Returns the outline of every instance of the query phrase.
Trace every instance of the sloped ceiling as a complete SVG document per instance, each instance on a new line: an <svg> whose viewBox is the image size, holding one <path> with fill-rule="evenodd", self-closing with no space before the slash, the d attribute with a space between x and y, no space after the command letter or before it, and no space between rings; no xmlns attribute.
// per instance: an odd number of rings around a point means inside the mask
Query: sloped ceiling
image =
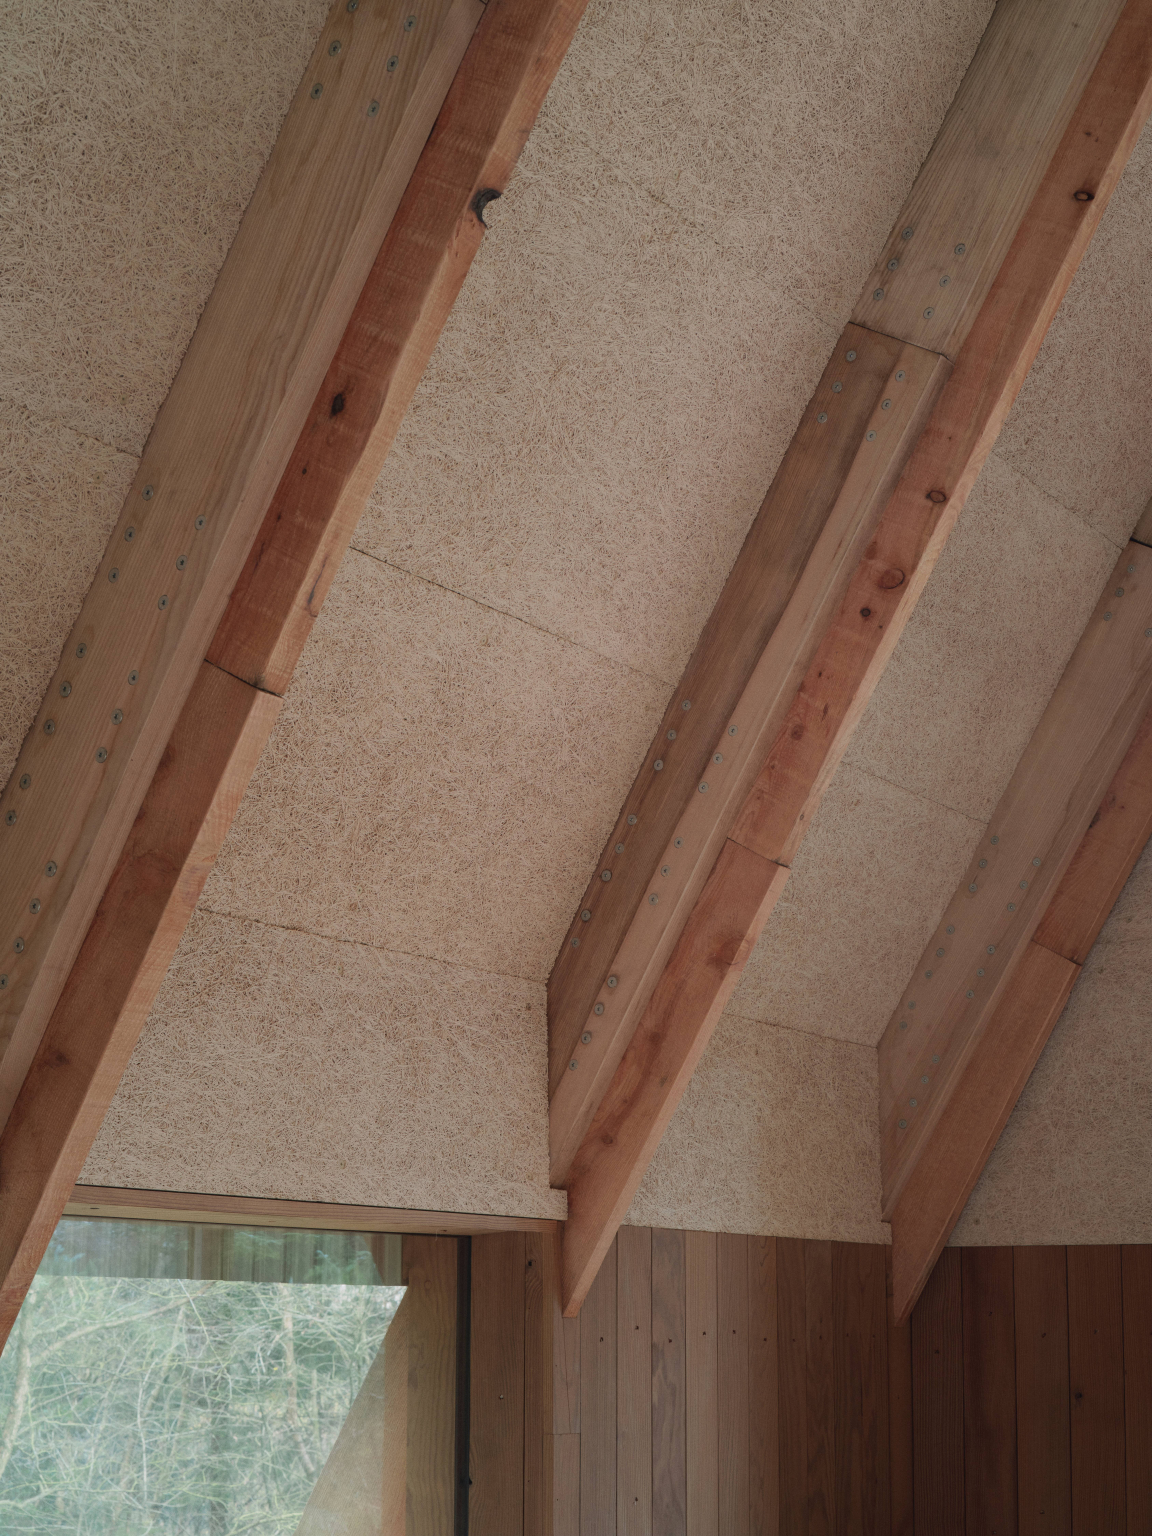
<svg viewBox="0 0 1152 1536"><path fill-rule="evenodd" d="M989 0L683 4L594 0L491 227L307 648L271 742L86 1168L90 1182L542 1215L563 1214L563 1195L548 1190L544 981L604 836L869 266L933 138L991 11ZM1138 149L1011 418L798 857L793 878L634 1204L633 1220L857 1239L883 1237L879 1216L875 1042L1059 675L1116 553L1150 494L1152 139ZM6 12L0 155L5 170L0 410L6 546L0 577L0 752L8 772L327 7L270 0L236 11L202 0L162 13L119 0ZM1152 1237L1151 992L1144 955L1152 893L1145 861L1108 927L960 1228L965 1241L1146 1240Z"/></svg>

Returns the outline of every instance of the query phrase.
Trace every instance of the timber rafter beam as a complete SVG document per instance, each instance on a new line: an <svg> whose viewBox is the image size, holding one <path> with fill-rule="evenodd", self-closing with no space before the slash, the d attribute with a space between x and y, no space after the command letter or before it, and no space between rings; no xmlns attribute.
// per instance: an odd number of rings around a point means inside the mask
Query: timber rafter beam
<svg viewBox="0 0 1152 1536"><path fill-rule="evenodd" d="M577 1311L766 918L816 808L1007 415L1152 107L1152 2L1038 5L1029 0L1002 0L780 469L621 813L549 981L552 1173L570 1195L564 1246L564 1308ZM874 394L852 382L855 375L881 386ZM903 410L904 437L891 431Z"/></svg>

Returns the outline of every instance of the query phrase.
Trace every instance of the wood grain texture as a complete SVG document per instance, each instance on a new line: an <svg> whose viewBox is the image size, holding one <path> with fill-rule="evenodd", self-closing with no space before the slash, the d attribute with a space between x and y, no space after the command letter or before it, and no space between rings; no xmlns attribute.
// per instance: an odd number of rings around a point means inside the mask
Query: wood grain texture
<svg viewBox="0 0 1152 1536"><path fill-rule="evenodd" d="M407 1504L409 1532L449 1532L453 1529L455 1490L455 1442L457 1243L453 1238L406 1235L402 1247L402 1271L407 1288L403 1304L407 1318L406 1347L408 1374L406 1390L407 1424Z"/></svg>
<svg viewBox="0 0 1152 1536"><path fill-rule="evenodd" d="M1128 0L955 364L953 370L823 643L819 648L732 836L767 857L790 864L1001 427L1077 268L1152 107L1152 2ZM1079 203L1069 193L1072 188L1093 188L1094 201Z"/></svg>
<svg viewBox="0 0 1152 1536"><path fill-rule="evenodd" d="M1126 1455L1127 1536L1152 1532L1152 1245L1129 1245L1122 1249Z"/></svg>
<svg viewBox="0 0 1152 1536"><path fill-rule="evenodd" d="M1014 1315L1017 1413L1016 1430L1018 1465L1018 1515L1020 1536L1070 1536L1071 1522L1067 1261L1064 1247L1023 1247L1013 1250Z"/></svg>
<svg viewBox="0 0 1152 1536"><path fill-rule="evenodd" d="M717 1237L717 1395L719 1452L718 1471L718 1528L721 1536L749 1536L750 1424L750 1391L749 1372L752 1347L749 1284L749 1239L745 1236L721 1233Z"/></svg>
<svg viewBox="0 0 1152 1536"><path fill-rule="evenodd" d="M936 356L851 328L842 335L699 641L581 904L557 961L549 981L552 1182L560 1183L764 759L948 370Z"/></svg>
<svg viewBox="0 0 1152 1536"><path fill-rule="evenodd" d="M833 1400L835 1421L835 1506L838 1531L888 1536L891 1525L887 1335L887 1301L885 1251L874 1245L832 1243Z"/></svg>
<svg viewBox="0 0 1152 1536"><path fill-rule="evenodd" d="M471 1274L471 1377L470 1381L469 1536L523 1536L525 1263L525 1236L517 1232L476 1237L472 1241Z"/></svg>
<svg viewBox="0 0 1152 1536"><path fill-rule="evenodd" d="M749 1236L748 1249L749 1347L748 1357L749 1529L757 1536L779 1536L780 1524L779 1422L779 1385L777 1319L777 1245L774 1237Z"/></svg>
<svg viewBox="0 0 1152 1536"><path fill-rule="evenodd" d="M185 708L134 823L75 965L59 998L0 1139L0 1347L6 1339L125 1068L277 714L280 702L203 663Z"/></svg>
<svg viewBox="0 0 1152 1536"><path fill-rule="evenodd" d="M553 1426L553 1330L556 1314L554 1303L559 1284L556 1244L550 1235L534 1233L525 1235L524 1408L524 1536L551 1536L551 1517L553 1490L553 1461L551 1453Z"/></svg>
<svg viewBox="0 0 1152 1536"><path fill-rule="evenodd" d="M17 937L23 941L0 997L0 1119L6 1119L199 669L230 593L483 8L479 0L428 0L415 27L405 33L406 6L390 1L353 12L334 6L146 446L128 498L0 803L4 826L6 880L0 891L0 946L11 956ZM43 902L33 923L27 918L31 899Z"/></svg>
<svg viewBox="0 0 1152 1536"><path fill-rule="evenodd" d="M1152 715L1145 716L1034 933L1034 941L1082 966L1152 833Z"/></svg>
<svg viewBox="0 0 1152 1536"><path fill-rule="evenodd" d="M764 925L788 877L789 872L731 843L727 843L604 1097L574 1159L567 1178L568 1216L564 1231L564 1303L567 1314L577 1311L607 1248L623 1218Z"/></svg>
<svg viewBox="0 0 1152 1536"><path fill-rule="evenodd" d="M1070 863L1152 700L1152 567L1152 551L1131 542L1119 558L1065 670L959 883L919 960L880 1042L881 1154L885 1212L889 1214L972 1056L990 1036L989 1023L1048 903Z"/></svg>
<svg viewBox="0 0 1152 1536"><path fill-rule="evenodd" d="M777 1257L779 1422L779 1525L781 1536L808 1536L808 1461L807 1336L805 1276L805 1243L802 1239L778 1238L776 1244Z"/></svg>
<svg viewBox="0 0 1152 1536"><path fill-rule="evenodd" d="M580 1536L580 1436L576 1432L553 1436L552 1446L553 1484L553 1517L552 1536Z"/></svg>
<svg viewBox="0 0 1152 1536"><path fill-rule="evenodd" d="M718 1391L717 1384L717 1234L689 1230L684 1234L685 1254L686 1422L686 1482L688 1530L695 1536L717 1536L719 1497Z"/></svg>
<svg viewBox="0 0 1152 1536"><path fill-rule="evenodd" d="M616 1530L617 1365L617 1257L615 1243L609 1248L580 1317L581 1437L580 1519L582 1536L596 1536Z"/></svg>
<svg viewBox="0 0 1152 1536"><path fill-rule="evenodd" d="M889 1246L883 1256L886 1291L884 1311L887 1328L887 1358L890 1520L892 1536L914 1536L915 1487L914 1482L913 1405L911 1331L910 1323L897 1321L893 1301L892 1251Z"/></svg>
<svg viewBox="0 0 1152 1536"><path fill-rule="evenodd" d="M652 1489L653 1529L665 1536L687 1536L686 1441L685 1233L673 1230L652 1229Z"/></svg>
<svg viewBox="0 0 1152 1536"><path fill-rule="evenodd" d="M648 1536L652 1525L652 1229L624 1226L617 1235L617 1493L616 1536Z"/></svg>
<svg viewBox="0 0 1152 1536"><path fill-rule="evenodd" d="M963 1361L961 1251L945 1248L911 1319L915 1503L915 1531L931 1531L934 1536L965 1536L964 1417L964 1365Z"/></svg>
<svg viewBox="0 0 1152 1536"><path fill-rule="evenodd" d="M530 1232L555 1235L559 1223L550 1220L305 1201L81 1185L75 1186L65 1212L69 1215L164 1221L203 1221L215 1224L371 1232L422 1233L433 1235L481 1235L504 1232Z"/></svg>
<svg viewBox="0 0 1152 1536"><path fill-rule="evenodd" d="M834 1387L832 1246L830 1242L805 1240L805 1289L808 1521L809 1536L834 1536L838 1529L835 1468L836 1434Z"/></svg>
<svg viewBox="0 0 1152 1536"><path fill-rule="evenodd" d="M962 1249L964 1406L965 1528L969 1536L1016 1536L1018 1495L1013 1254L1009 1247Z"/></svg>
<svg viewBox="0 0 1152 1536"><path fill-rule="evenodd" d="M967 335L1042 178L1122 7L1118 0L1011 0L997 6L928 156L852 315L857 322L953 356Z"/></svg>
<svg viewBox="0 0 1152 1536"><path fill-rule="evenodd" d="M1072 1519L1072 1536L1122 1536L1126 1529L1126 1471L1122 1267L1120 1247L1069 1247L1067 1251Z"/></svg>

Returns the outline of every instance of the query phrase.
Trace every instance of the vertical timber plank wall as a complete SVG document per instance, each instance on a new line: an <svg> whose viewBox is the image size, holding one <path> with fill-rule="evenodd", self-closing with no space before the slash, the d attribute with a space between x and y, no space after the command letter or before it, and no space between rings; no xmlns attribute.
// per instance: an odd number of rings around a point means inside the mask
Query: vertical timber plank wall
<svg viewBox="0 0 1152 1536"><path fill-rule="evenodd" d="M890 1250L880 1246L625 1227L616 1239L578 1320L560 1317L557 1248L541 1235L503 1234L473 1239L470 1536L966 1536L1152 1536L1152 1247L946 1249L910 1321L892 1322Z"/></svg>

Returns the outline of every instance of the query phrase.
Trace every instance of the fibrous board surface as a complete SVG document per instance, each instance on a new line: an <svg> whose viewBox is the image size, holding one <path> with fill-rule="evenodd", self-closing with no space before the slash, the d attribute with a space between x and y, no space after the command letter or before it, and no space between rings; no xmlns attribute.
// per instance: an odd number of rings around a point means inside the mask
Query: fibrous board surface
<svg viewBox="0 0 1152 1536"><path fill-rule="evenodd" d="M593 0L503 198L312 635L273 736L84 1172L88 1182L554 1216L564 1199L547 1188L544 981L603 839L829 353L991 14L990 0L730 0ZM1100 583L1152 486L1152 436L1147 429L1147 144L1142 144L1008 426L796 862L795 873L638 1195L631 1220L862 1240L879 1232L875 1042L896 996L1053 687ZM4 772L10 767L323 18L323 4L264 0L237 10L201 0L168 11L127 1L49 4L8 8L3 27L0 415L8 550L0 639Z"/></svg>

